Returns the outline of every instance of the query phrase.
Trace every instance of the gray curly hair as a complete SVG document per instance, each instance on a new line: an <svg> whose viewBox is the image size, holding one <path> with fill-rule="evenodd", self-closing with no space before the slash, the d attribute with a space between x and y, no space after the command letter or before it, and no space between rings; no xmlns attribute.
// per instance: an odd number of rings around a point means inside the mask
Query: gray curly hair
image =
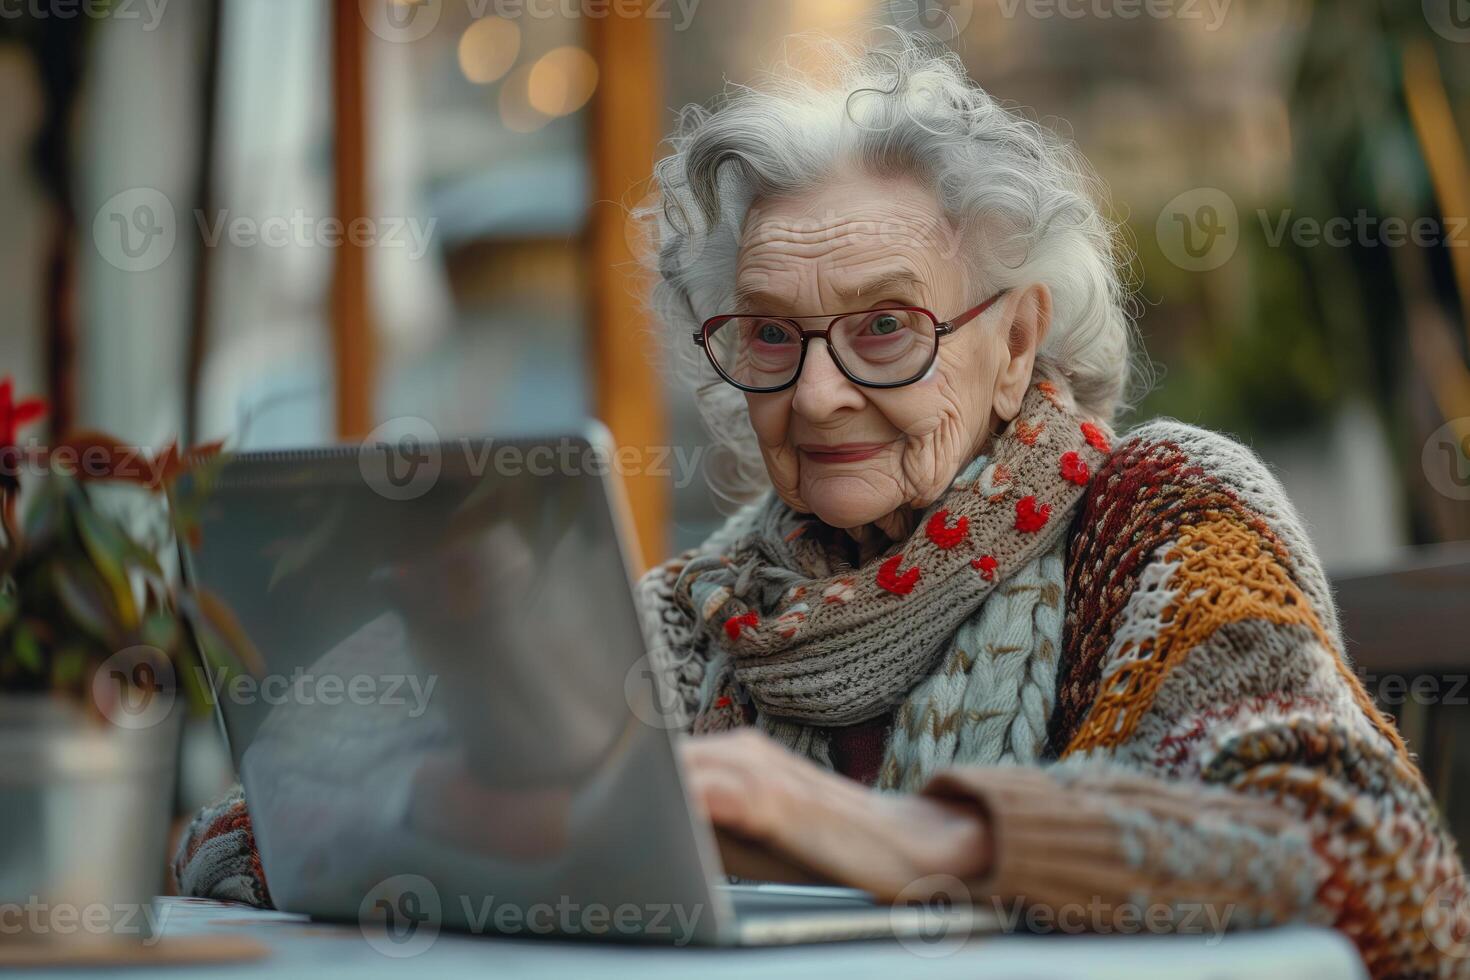
<svg viewBox="0 0 1470 980"><path fill-rule="evenodd" d="M644 262L655 273L650 301L654 315L671 336L676 371L694 384L701 417L726 463L714 477L715 489L739 501L765 486L765 472L748 421L743 393L721 382L689 338L704 319L731 307L741 232L748 212L759 199L799 194L851 162L877 173L911 175L932 187L949 219L964 232L966 259L989 292L1020 284L1045 282L1053 297L1053 320L1037 362L1038 373L1067 380L1082 410L1108 420L1118 411L1132 375L1131 285L1115 226L1099 209L1104 190L1081 155L1060 136L1001 105L968 78L960 58L922 35L889 29L864 45L822 42L824 72L775 72L760 86L733 86L710 108L687 106L669 142L673 151L655 167L656 202L632 215L646 230Z"/></svg>

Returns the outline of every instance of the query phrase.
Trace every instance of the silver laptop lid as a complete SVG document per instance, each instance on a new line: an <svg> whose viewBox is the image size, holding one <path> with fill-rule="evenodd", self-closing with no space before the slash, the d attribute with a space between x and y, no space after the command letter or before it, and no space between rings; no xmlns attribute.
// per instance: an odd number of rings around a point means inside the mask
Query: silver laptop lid
<svg viewBox="0 0 1470 980"><path fill-rule="evenodd" d="M284 909L337 918L387 917L435 904L442 923L500 931L537 931L527 913L560 905L636 908L603 935L644 939L714 939L717 917L700 856L709 853L708 830L692 823L654 688L630 590L605 439L591 436L239 454L179 487L197 515L197 533L181 547L186 579L232 613L264 662L258 676L209 674L221 721L243 781L272 898ZM484 921L487 900L512 911L498 922Z"/></svg>

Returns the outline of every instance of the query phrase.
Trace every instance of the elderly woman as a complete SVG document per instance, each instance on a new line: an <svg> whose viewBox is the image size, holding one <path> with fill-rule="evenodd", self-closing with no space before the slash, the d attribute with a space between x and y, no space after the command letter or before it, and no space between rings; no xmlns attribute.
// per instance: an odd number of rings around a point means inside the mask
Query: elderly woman
<svg viewBox="0 0 1470 980"><path fill-rule="evenodd" d="M848 57L833 76L738 89L714 111L689 113L660 166L656 310L702 371L701 399L712 433L770 487L699 548L654 569L638 586L653 658L671 681L693 738L684 745L692 791L716 825L795 869L892 897L926 875L961 882L974 895L1053 909L1167 906L1182 930L1201 909L1235 927L1296 921L1333 924L1354 940L1375 976L1449 975L1466 928L1463 869L1405 745L1346 665L1330 590L1297 515L1264 465L1230 439L1172 421L1154 421L1119 437L1109 427L1129 382L1130 324L1113 235L1078 155L1051 134L1005 110L966 78L958 61L904 36ZM185 890L264 899L241 800L202 814L176 865ZM242 835L233 849L199 845L222 832ZM238 864L226 870L199 857L225 850Z"/></svg>

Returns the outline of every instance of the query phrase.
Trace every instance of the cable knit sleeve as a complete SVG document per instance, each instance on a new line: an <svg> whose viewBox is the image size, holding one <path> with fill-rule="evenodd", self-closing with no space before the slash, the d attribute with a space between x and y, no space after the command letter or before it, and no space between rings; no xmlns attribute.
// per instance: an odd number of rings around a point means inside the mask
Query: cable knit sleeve
<svg viewBox="0 0 1470 980"><path fill-rule="evenodd" d="M1058 761L1045 768L955 770L938 776L925 792L974 803L988 812L995 836L996 863L975 893L1053 907L1090 903L1165 911L1177 928L1243 927L1301 920L1335 926L1356 943L1375 977L1470 976L1470 902L1463 867L1406 746L1346 665L1326 579L1278 483L1252 453L1222 437L1176 423L1152 423L1119 449L1099 475L1078 520L1069 554L1066 636L1049 744Z"/></svg>
<svg viewBox="0 0 1470 980"><path fill-rule="evenodd" d="M171 867L180 895L241 902L258 907L271 908L271 901L256 845L250 817L241 788L237 784L219 800L203 808L193 819L181 836Z"/></svg>

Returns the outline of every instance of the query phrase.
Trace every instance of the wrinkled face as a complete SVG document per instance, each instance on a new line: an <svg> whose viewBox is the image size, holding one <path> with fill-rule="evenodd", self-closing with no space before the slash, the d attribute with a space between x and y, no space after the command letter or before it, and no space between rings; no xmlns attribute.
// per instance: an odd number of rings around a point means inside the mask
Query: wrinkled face
<svg viewBox="0 0 1470 980"><path fill-rule="evenodd" d="M842 374L820 338L812 338L797 384L780 392L747 395L749 413L773 486L786 503L835 527L854 528L888 519L905 507L927 507L983 448L992 426L1015 415L1007 396L997 405L998 387L1009 397L1020 367L1029 381L1030 359L1018 365L1008 325L1018 298L1009 293L982 315L941 340L935 365L921 381L896 389L875 389L857 385ZM968 277L959 233L945 217L934 194L914 180L853 173L800 197L759 200L747 216L737 268L737 312L778 316L832 315L890 305L924 307L945 322L984 300ZM802 321L803 330L826 329L826 320Z"/></svg>

